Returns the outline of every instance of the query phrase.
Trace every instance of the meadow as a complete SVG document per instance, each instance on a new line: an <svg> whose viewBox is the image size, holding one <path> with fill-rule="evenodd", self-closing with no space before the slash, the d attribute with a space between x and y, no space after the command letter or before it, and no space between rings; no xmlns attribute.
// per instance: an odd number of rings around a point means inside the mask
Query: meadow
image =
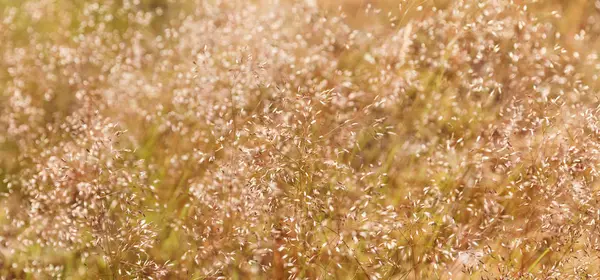
<svg viewBox="0 0 600 280"><path fill-rule="evenodd" d="M0 0L0 279L600 279L600 84L600 0L408 0L400 1L336 0Z"/></svg>

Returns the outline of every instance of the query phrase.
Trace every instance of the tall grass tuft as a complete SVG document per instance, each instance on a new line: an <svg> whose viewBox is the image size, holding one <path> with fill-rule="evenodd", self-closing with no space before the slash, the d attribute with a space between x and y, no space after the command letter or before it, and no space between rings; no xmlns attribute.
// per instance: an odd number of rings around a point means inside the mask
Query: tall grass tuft
<svg viewBox="0 0 600 280"><path fill-rule="evenodd" d="M108 0L104 1L33 0L14 1L0 0L0 223L0 279L574 279L600 278L600 182L600 110L599 91L600 1L471 0L337 1Z"/></svg>

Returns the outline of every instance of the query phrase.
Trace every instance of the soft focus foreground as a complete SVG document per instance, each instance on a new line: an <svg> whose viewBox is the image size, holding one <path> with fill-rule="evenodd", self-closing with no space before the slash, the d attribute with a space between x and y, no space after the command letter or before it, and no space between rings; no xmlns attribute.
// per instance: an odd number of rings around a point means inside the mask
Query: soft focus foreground
<svg viewBox="0 0 600 280"><path fill-rule="evenodd" d="M60 0L26 1L0 0L0 277L8 279L131 279L347 279L594 278L600 273L600 185L598 181L600 158L600 111L599 88L600 3L592 1L380 1L353 1L339 2L120 0L94 2Z"/></svg>

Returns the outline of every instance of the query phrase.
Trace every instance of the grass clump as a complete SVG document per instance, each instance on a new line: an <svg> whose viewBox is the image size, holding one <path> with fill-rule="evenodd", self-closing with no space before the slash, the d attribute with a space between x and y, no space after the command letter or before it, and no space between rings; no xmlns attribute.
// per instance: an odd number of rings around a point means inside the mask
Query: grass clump
<svg viewBox="0 0 600 280"><path fill-rule="evenodd" d="M19 1L0 1L0 142L0 276L4 279L351 279L497 279L598 278L598 239L600 137L597 71L600 61L595 49L600 35L600 15L594 1L414 1L346 2L320 1Z"/></svg>

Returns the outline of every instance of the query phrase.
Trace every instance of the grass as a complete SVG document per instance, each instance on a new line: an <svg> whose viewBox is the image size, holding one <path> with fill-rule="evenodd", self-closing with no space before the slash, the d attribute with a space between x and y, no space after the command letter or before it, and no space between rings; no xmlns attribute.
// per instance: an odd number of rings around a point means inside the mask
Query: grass
<svg viewBox="0 0 600 280"><path fill-rule="evenodd" d="M600 15L594 1L375 1L144 1L6 1L0 0L0 194L0 279L499 279L598 278L598 217L600 211L597 167L600 162L598 82Z"/></svg>

